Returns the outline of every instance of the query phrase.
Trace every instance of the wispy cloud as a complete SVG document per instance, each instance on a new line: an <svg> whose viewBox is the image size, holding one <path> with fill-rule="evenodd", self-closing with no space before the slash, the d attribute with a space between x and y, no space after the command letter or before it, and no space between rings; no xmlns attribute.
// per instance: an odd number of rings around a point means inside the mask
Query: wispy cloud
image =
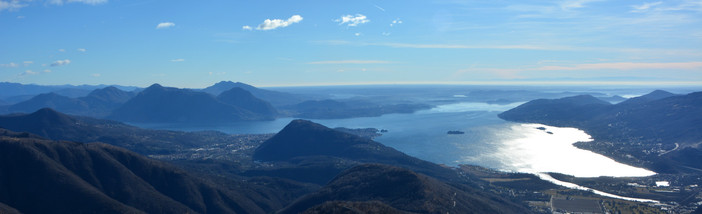
<svg viewBox="0 0 702 214"><path fill-rule="evenodd" d="M580 64L569 66L544 66L529 70L547 71L568 70L633 70L656 69L666 69L685 70L698 69L702 68L702 62L680 62L658 63L627 62L618 62L616 63L602 63L584 64Z"/></svg>
<svg viewBox="0 0 702 214"><path fill-rule="evenodd" d="M243 26L242 25L242 30L248 30L249 31L254 29L250 26L248 25L247 25Z"/></svg>
<svg viewBox="0 0 702 214"><path fill-rule="evenodd" d="M695 70L702 69L702 62L679 62L657 63L629 62L616 62L614 63L590 63L570 65L552 66L546 66L530 67L526 66L522 68L481 68L473 66L470 68L458 70L455 74L472 73L487 73L502 78L514 79L517 78L524 78L521 72L532 72L530 71L545 72L572 71L585 71L590 72L599 71L612 73L612 70L626 71L661 70Z"/></svg>
<svg viewBox="0 0 702 214"><path fill-rule="evenodd" d="M88 50L84 48L79 48L75 50L77 50L77 51L81 52L85 52Z"/></svg>
<svg viewBox="0 0 702 214"><path fill-rule="evenodd" d="M161 22L163 23L159 23L156 27L156 29L165 29L170 28L175 26L175 23L171 22Z"/></svg>
<svg viewBox="0 0 702 214"><path fill-rule="evenodd" d="M294 15L292 16L286 20L278 19L268 19L264 20L264 22L260 24L255 28L258 30L273 30L279 28L286 27L292 24L297 23L298 23L303 20L303 17L299 15Z"/></svg>
<svg viewBox="0 0 702 214"><path fill-rule="evenodd" d="M649 10L652 7L659 5L663 3L662 1L657 1L659 2L647 2L640 5L636 5L630 6L634 9L630 12L645 12Z"/></svg>
<svg viewBox="0 0 702 214"><path fill-rule="evenodd" d="M94 5L106 3L109 1L107 0L51 0L47 3L57 5L62 5L65 3L82 3L90 5Z"/></svg>
<svg viewBox="0 0 702 214"><path fill-rule="evenodd" d="M344 25L345 23L348 27L352 27L357 26L360 24L362 24L370 22L370 21L365 15L361 14L357 14L355 15L347 15L343 16L338 19L334 20L334 22L339 22L339 25Z"/></svg>
<svg viewBox="0 0 702 214"><path fill-rule="evenodd" d="M8 10L9 11L14 11L20 9L20 8L28 6L29 5L22 3L28 1L16 0L12 0L8 1L0 0L0 11Z"/></svg>
<svg viewBox="0 0 702 214"><path fill-rule="evenodd" d="M11 62L7 64L0 64L0 67L13 68L18 67L19 65L13 62Z"/></svg>
<svg viewBox="0 0 702 214"><path fill-rule="evenodd" d="M38 73L31 70L27 70L19 74L19 76L34 75L38 74Z"/></svg>
<svg viewBox="0 0 702 214"><path fill-rule="evenodd" d="M169 60L172 62L181 62L185 61L185 59L179 58L180 59L175 59Z"/></svg>
<svg viewBox="0 0 702 214"><path fill-rule="evenodd" d="M70 64L72 62L68 59L64 59L66 60L58 60L54 62L49 66L54 67L66 65Z"/></svg>
<svg viewBox="0 0 702 214"><path fill-rule="evenodd" d="M339 60L337 61L320 61L310 62L306 64L312 64L316 65L323 64L383 64L394 63L390 61L374 60Z"/></svg>
<svg viewBox="0 0 702 214"><path fill-rule="evenodd" d="M544 46L532 45L472 45L450 44L424 44L402 43L366 43L366 45L377 46L383 46L397 48L408 48L431 49L513 49L536 50L567 50L572 49L567 47Z"/></svg>
<svg viewBox="0 0 702 214"><path fill-rule="evenodd" d="M372 5L383 12L387 11L383 8L377 5Z"/></svg>
<svg viewBox="0 0 702 214"><path fill-rule="evenodd" d="M582 8L586 6L584 5L594 2L604 1L602 0L566 0L561 2L560 1L559 5L562 10L570 10L580 8Z"/></svg>

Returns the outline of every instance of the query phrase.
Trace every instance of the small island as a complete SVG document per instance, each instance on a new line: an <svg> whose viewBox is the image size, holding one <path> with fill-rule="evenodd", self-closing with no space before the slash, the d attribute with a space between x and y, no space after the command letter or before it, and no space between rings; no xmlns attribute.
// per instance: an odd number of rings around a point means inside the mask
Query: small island
<svg viewBox="0 0 702 214"><path fill-rule="evenodd" d="M461 131L448 131L447 134L452 135L465 134L465 132Z"/></svg>

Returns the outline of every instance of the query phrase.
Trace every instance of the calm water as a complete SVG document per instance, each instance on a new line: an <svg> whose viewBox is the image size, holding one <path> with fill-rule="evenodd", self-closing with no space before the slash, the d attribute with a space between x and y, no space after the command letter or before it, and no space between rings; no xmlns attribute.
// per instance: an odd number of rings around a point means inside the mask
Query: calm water
<svg viewBox="0 0 702 214"><path fill-rule="evenodd" d="M411 114L390 114L377 117L343 119L311 120L329 127L368 128L386 129L390 131L375 140L410 155L426 160L447 165L472 164L507 171L514 171L531 173L556 172L582 177L603 176L648 176L654 172L617 163L610 159L600 155L573 147L572 143L579 141L588 141L591 137L578 129L550 127L536 124L521 124L504 121L496 117L499 113L517 106L522 103L516 103L505 105L494 105L482 103L460 103L440 106L430 110L421 111ZM272 121L234 123L220 126L199 126L171 124L132 124L147 128L191 131L200 130L216 130L231 134L262 133L276 133L294 118L283 118ZM447 135L446 131L455 130L466 132L461 135ZM553 133L536 129L543 126Z"/></svg>

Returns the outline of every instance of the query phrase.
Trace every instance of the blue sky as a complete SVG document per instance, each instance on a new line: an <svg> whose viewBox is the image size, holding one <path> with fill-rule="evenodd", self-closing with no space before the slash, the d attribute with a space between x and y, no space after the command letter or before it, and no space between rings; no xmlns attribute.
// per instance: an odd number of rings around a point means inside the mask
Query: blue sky
<svg viewBox="0 0 702 214"><path fill-rule="evenodd" d="M702 0L652 1L577 0L539 1L388 1L372 0L350 1L163 1L83 0L0 0L0 81L43 84L113 84L147 86L153 83L179 87L204 87L222 80L240 81L260 86L304 85L425 83L470 84L528 83L535 84L579 83L638 84L666 83L671 84L702 84Z"/></svg>

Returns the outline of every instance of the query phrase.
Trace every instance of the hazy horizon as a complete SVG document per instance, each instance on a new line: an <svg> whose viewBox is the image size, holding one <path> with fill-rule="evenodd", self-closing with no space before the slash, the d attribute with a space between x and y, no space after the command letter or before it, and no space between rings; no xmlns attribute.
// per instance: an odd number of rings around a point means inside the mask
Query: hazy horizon
<svg viewBox="0 0 702 214"><path fill-rule="evenodd" d="M568 84L619 84L636 85L649 84L702 85L702 3L698 0L644 1L568 0L512 2L452 1L411 1L393 2L377 1L331 2L321 1L287 2L260 1L252 2L211 1L207 2L161 1L136 2L101 0L0 0L0 28L6 29L0 36L0 81L49 85L113 84L145 87L153 83L186 88L202 88L222 80L232 80L259 86L294 86L384 84Z"/></svg>

